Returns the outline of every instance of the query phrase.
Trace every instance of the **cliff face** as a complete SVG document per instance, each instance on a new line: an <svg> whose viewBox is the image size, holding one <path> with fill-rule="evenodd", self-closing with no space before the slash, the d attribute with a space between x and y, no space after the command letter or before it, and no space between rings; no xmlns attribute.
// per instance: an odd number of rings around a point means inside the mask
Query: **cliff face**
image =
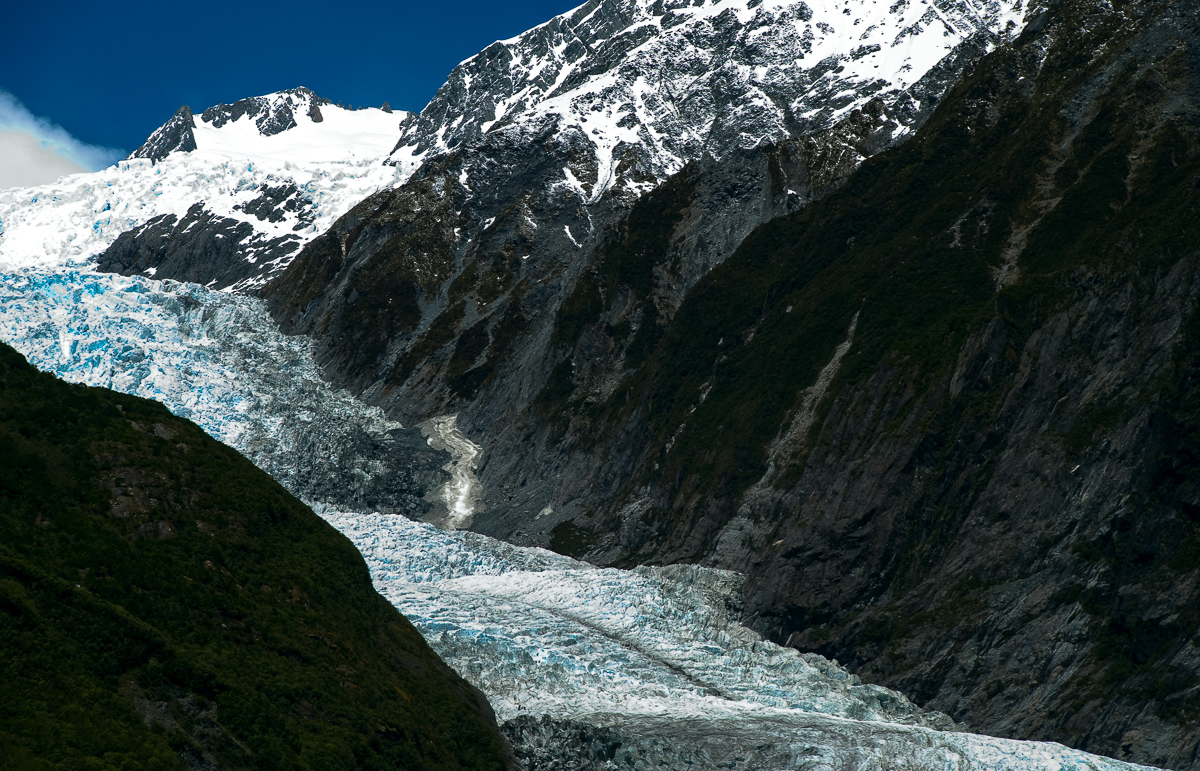
<svg viewBox="0 0 1200 771"><path fill-rule="evenodd" d="M1200 216L1195 5L1062 3L1011 47L985 59L911 143L866 163L844 189L796 214L762 227L688 295L656 351L630 383L591 414L577 408L567 432L602 471L600 490L625 504L577 517L558 543L605 561L698 561L745 571L755 626L777 639L850 662L858 671L987 732L1044 738L1173 768L1196 767L1200 673L1195 438L1196 299ZM634 461L617 449L625 441L637 447Z"/></svg>
<svg viewBox="0 0 1200 771"><path fill-rule="evenodd" d="M473 529L607 563L697 562L744 571L752 624L778 641L830 655L980 730L1055 740L1090 750L1184 770L1198 765L1200 533L1195 399L1200 181L1197 3L1066 1L1034 18L1019 38L978 62L912 140L857 165L892 144L896 124L886 102L869 103L823 132L695 160L639 198L586 199L557 184L565 169L584 180L591 148L574 134L550 131L510 145L467 142L423 166L406 186L370 198L303 251L267 296L286 330L313 334L329 373L406 419L456 412L465 434L484 446L477 474L484 488ZM489 185L475 185L471 167L493 171Z"/></svg>
<svg viewBox="0 0 1200 771"><path fill-rule="evenodd" d="M488 448L478 470L487 493L477 528L513 539L518 529L545 543L553 527L583 512L574 502L592 486L590 471L559 477L573 453L546 419L572 397L601 401L647 358L688 291L759 224L803 206L838 186L865 159L911 136L966 66L1011 31L1012 4L992 3L976 10L961 3L940 3L947 21L919 21L905 5L886 12L865 2L851 7L839 33L803 3L779 2L760 7L727 0L708 8L615 2L593 3L467 60L421 114L406 123L391 162L415 169L404 184L367 198L307 246L263 294L285 333L312 335L318 359L335 381L371 398L408 425L455 412L465 432ZM890 28L903 48L934 33L933 49L946 56L865 77L857 69L875 66L844 52L817 59L799 48L792 62L762 41L816 31L827 49L858 38L855 15L879 15L872 34ZM721 68L771 74L769 86L720 76ZM652 105L637 96L651 80L673 101ZM766 122L735 121L749 112ZM707 92L734 89L721 99ZM803 113L808 121L784 120Z"/></svg>
<svg viewBox="0 0 1200 771"><path fill-rule="evenodd" d="M373 589L367 568L354 546L247 460L155 402L65 383L31 367L11 348L0 345L0 694L0 753L7 768L171 768L212 769L510 768L512 759L485 698L438 659L415 629Z"/></svg>
<svg viewBox="0 0 1200 771"><path fill-rule="evenodd" d="M511 40L497 43L460 65L427 107L401 124L401 136L387 162L398 167L406 183L366 199L315 242L264 293L285 330L313 335L330 374L360 390L370 389L408 417L422 419L471 404L493 403L492 393L513 408L478 420L491 425L518 420L563 355L549 346L554 322L584 276L593 273L639 198L691 163L712 169L678 235L687 242L653 304L668 315L694 281L726 257L754 226L824 192L866 157L911 136L968 63L1013 33L1019 15L1013 2L964 3L940 0L930 9L859 2L810 8L805 2L723 0L707 5L639 0L595 0ZM691 189L655 205L678 222L693 195ZM646 309L613 310L636 329ZM520 358L520 366L500 373L500 362ZM535 343L509 349L517 333ZM642 285L639 302L648 303L652 287ZM772 142L785 148L772 154L761 149Z"/></svg>

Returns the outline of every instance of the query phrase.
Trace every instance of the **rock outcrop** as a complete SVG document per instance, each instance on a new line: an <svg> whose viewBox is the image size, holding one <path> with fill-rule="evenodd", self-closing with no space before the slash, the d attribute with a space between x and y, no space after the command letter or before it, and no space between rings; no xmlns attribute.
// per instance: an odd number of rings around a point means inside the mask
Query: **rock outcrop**
<svg viewBox="0 0 1200 771"><path fill-rule="evenodd" d="M265 235L248 222L220 216L206 210L203 203L195 203L181 219L172 214L160 215L137 227L123 233L103 252L95 258L98 271L131 275L140 275L200 283L214 289L223 289L259 276L263 271L285 261L301 249L301 237L289 234L272 238ZM261 220L280 222L291 204L294 209L311 209L311 204L300 195L293 184L270 189L264 185L261 196L238 208ZM312 218L308 211L302 211L294 229L307 228ZM287 194L290 189L290 200L280 202L280 192Z"/></svg>
<svg viewBox="0 0 1200 771"><path fill-rule="evenodd" d="M318 96L308 88L299 87L267 95L239 100L231 104L221 104L205 109L200 119L218 129L247 115L253 120L258 131L262 136L272 136L297 127L296 115L303 112L316 124L323 120L319 107L333 104L330 100Z"/></svg>
<svg viewBox="0 0 1200 771"><path fill-rule="evenodd" d="M197 149L194 133L195 126L194 117L189 106L185 105L179 108L170 120L152 134L145 143L131 154L127 159L142 158L150 159L154 163L162 160L173 152L190 152Z"/></svg>

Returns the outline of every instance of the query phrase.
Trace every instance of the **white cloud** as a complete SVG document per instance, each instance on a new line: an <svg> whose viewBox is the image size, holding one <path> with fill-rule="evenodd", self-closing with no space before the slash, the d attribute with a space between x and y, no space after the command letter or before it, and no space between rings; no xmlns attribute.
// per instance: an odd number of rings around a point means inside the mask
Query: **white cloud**
<svg viewBox="0 0 1200 771"><path fill-rule="evenodd" d="M0 189L35 186L51 182L63 175L82 172L86 169L56 154L40 144L34 136L25 132L0 130Z"/></svg>
<svg viewBox="0 0 1200 771"><path fill-rule="evenodd" d="M41 184L53 181L64 174L97 170L109 166L127 154L119 149L95 146L81 142L64 129L48 120L34 115L12 94L0 89L0 189Z"/></svg>

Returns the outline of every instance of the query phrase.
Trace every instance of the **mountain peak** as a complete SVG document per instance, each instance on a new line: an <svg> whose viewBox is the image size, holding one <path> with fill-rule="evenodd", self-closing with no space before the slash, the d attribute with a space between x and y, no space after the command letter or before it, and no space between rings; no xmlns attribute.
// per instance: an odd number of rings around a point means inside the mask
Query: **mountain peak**
<svg viewBox="0 0 1200 771"><path fill-rule="evenodd" d="M301 244L326 228L354 204L396 181L396 170L380 164L399 137L399 125L409 114L372 109L344 109L305 88L296 88L209 107L198 115L184 105L127 160L95 174L56 184L46 192L4 191L0 196L0 265L23 266L89 258L107 251L120 235L154 223L155 243L174 243L168 223L207 223L209 254L233 255L265 275L281 266L272 260L292 254ZM56 210L56 217L32 217L19 213L38 203ZM228 187L213 187L212 179L230 180Z"/></svg>
<svg viewBox="0 0 1200 771"><path fill-rule="evenodd" d="M644 170L660 179L707 153L720 157L735 149L770 143L827 128L874 98L900 113L897 119L906 134L937 101L950 79L936 79L936 68L966 42L986 50L1014 35L1025 11L1023 0L899 0L889 3L861 0L593 0L517 37L494 43L456 68L431 102L405 130L390 162L411 170L423 159L484 141L485 135L516 132L529 138L555 128L560 135L577 134L593 146L602 179L607 170L612 187L623 153L641 154Z"/></svg>
<svg viewBox="0 0 1200 771"><path fill-rule="evenodd" d="M261 96L246 98L230 104L219 104L205 110L201 115L201 120L217 129L246 115L253 118L258 131L264 136L272 136L297 126L297 114L306 115L313 123L320 123L323 119L320 107L334 104L330 100L320 97L308 88L298 87Z"/></svg>
<svg viewBox="0 0 1200 771"><path fill-rule="evenodd" d="M182 105L165 124L154 132L141 147L128 156L127 160L138 158L150 159L153 164L160 161L176 150L187 152L197 149L194 133L195 123L193 113L188 105Z"/></svg>

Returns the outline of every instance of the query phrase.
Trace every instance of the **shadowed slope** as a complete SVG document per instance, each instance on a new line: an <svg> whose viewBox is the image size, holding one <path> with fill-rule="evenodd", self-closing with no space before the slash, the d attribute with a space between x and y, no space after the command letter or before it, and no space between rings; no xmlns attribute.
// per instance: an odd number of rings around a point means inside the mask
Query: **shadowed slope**
<svg viewBox="0 0 1200 771"><path fill-rule="evenodd" d="M365 564L351 544L247 460L156 403L107 391L66 384L32 368L13 349L0 345L0 755L6 768L304 769L397 768L505 769L506 751L484 698L437 659L411 625L373 590Z"/></svg>

